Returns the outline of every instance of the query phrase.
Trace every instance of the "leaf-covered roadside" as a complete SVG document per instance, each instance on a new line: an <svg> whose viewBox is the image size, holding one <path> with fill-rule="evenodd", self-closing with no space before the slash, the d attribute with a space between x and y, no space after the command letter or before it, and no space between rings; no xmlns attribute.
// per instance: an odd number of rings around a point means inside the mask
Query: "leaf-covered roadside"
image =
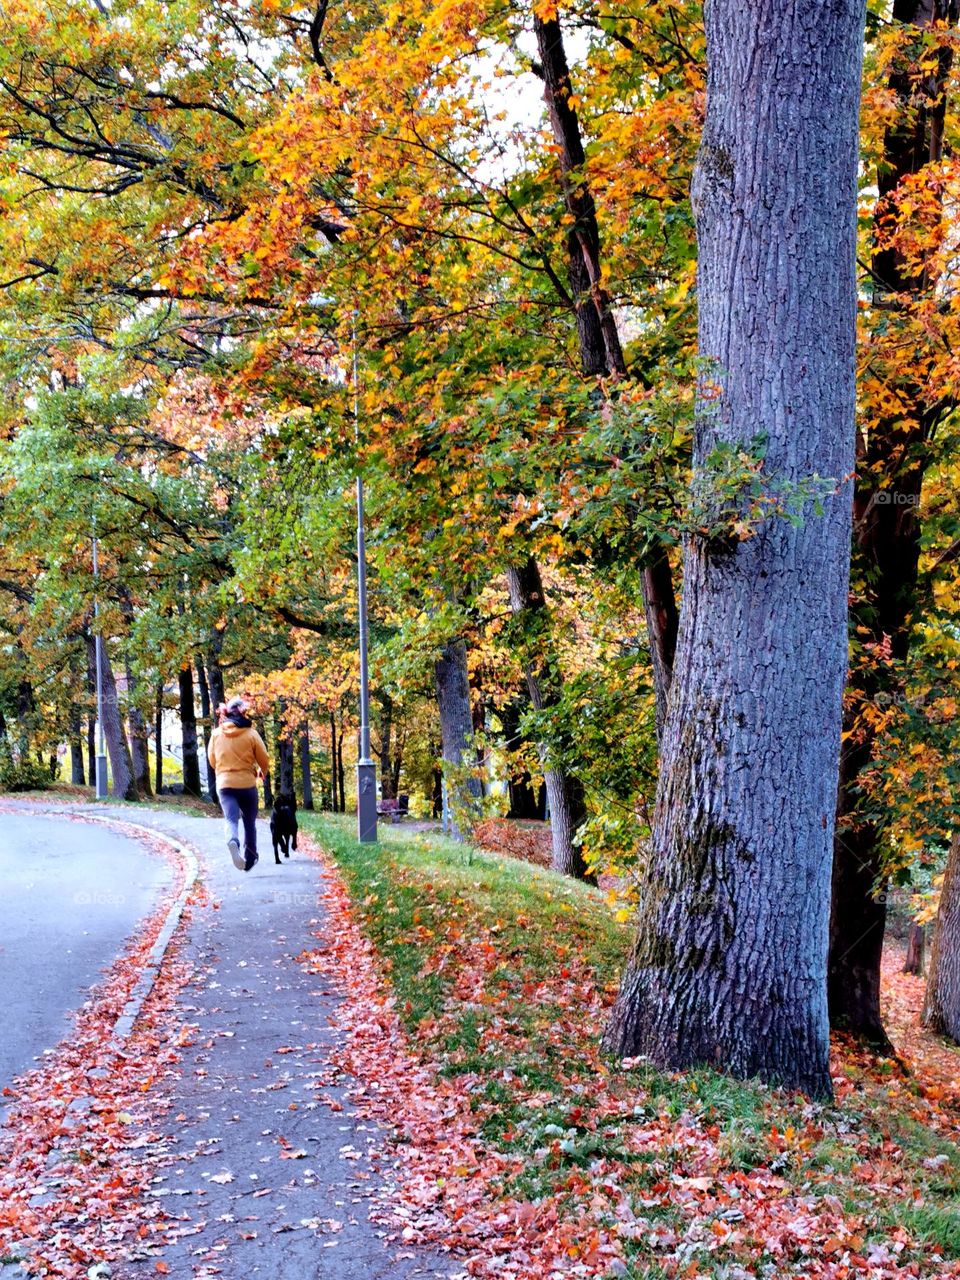
<svg viewBox="0 0 960 1280"><path fill-rule="evenodd" d="M614 1070L598 1055L598 1034L615 989L625 939L600 895L535 868L480 854L439 839L386 830L380 847L357 845L343 823L309 820L340 871L327 893L328 920L317 949L302 960L339 978L348 994L339 1066L359 1079L354 1100L393 1132L396 1190L384 1212L403 1222L402 1239L443 1244L463 1256L470 1274L532 1280L552 1274L709 1277L796 1276L829 1278L960 1275L960 1097L893 1068L872 1072L841 1048L834 1057L835 1105L815 1105L704 1071L668 1078L638 1064Z"/></svg>
<svg viewBox="0 0 960 1280"><path fill-rule="evenodd" d="M27 1275L79 1280L97 1263L147 1256L163 1214L145 1195L152 1174L149 1158L163 1134L157 1131L159 1084L178 1061L179 1037L186 1034L176 1008L176 996L190 976L190 969L169 951L131 1035L119 1046L111 1039L113 1028L142 973L176 892L172 889L146 921L80 1010L72 1033L37 1067L3 1090L3 1104L9 1108L0 1133L0 1269L18 1263ZM204 900L204 891L196 886L188 899L185 918ZM164 840L154 846L176 862L179 858Z"/></svg>

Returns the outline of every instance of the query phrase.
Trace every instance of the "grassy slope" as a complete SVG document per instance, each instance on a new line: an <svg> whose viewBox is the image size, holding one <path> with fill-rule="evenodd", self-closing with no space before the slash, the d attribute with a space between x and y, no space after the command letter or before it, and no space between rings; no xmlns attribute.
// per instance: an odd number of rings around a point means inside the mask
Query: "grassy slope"
<svg viewBox="0 0 960 1280"><path fill-rule="evenodd" d="M782 1205L813 1215L815 1251L824 1257L879 1256L927 1266L960 1257L960 1157L957 1112L892 1070L869 1073L851 1058L838 1060L836 1104L823 1108L704 1070L672 1077L643 1068L624 1071L599 1059L596 1042L629 941L628 930L614 922L601 894L532 867L398 827L382 828L379 846L358 846L350 819L307 816L304 823L336 859L367 931L385 963L403 1022L418 1053L442 1075L464 1078L479 1128L490 1145L523 1156L522 1171L502 1193L536 1201L553 1195L570 1208L597 1183L590 1170L617 1171L622 1193L644 1226L626 1252L636 1254L635 1275L675 1274L676 1241L695 1241L709 1231L709 1257L698 1274L721 1276L730 1265L755 1263L763 1249L764 1197L768 1197L771 1239L781 1232L782 1274L808 1274L809 1251L782 1230ZM651 1269L648 1227L658 1236L663 1260ZM742 1223L739 1207L749 1193L753 1206Z"/></svg>

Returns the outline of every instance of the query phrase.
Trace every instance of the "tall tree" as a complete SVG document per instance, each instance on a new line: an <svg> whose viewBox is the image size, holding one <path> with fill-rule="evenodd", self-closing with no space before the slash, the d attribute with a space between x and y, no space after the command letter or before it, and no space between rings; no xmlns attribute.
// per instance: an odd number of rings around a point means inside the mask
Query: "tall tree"
<svg viewBox="0 0 960 1280"><path fill-rule="evenodd" d="M770 518L746 538L688 538L684 550L681 620L650 854L643 881L637 938L606 1035L608 1049L674 1069L703 1063L822 1095L829 1095L826 957L830 874L847 639L847 586L854 450L856 190L863 0L818 0L787 13L771 0L711 0L705 11L708 58L707 111L693 186L698 245L699 350L704 366L694 445L694 485L709 503L718 450L752 449L759 430L766 436L765 465L772 485L799 485L815 475L837 478L819 515L808 502L799 523Z"/></svg>
<svg viewBox="0 0 960 1280"><path fill-rule="evenodd" d="M918 358L917 344L930 346L930 329L911 334L913 310L937 285L927 257L897 241L898 203L903 195L911 202L905 217L914 222L912 180L929 165L934 175L942 157L947 84L952 60L952 43L928 44L932 28L958 22L958 0L894 0L892 19L903 28L888 85L897 113L885 133L877 175L878 195L875 217L876 248L871 266L874 325L891 348L886 375L866 387L866 423L860 443L853 529L856 641L867 653L888 650L889 661L866 658L852 666L841 763L837 829L835 840L829 962L830 1021L885 1050L890 1049L880 1010L880 968L886 918L883 829L861 780L875 758L878 720L868 709L879 699L903 696L903 664L908 655L917 600L921 534L919 506L925 471L934 457L930 441L953 401L919 372L927 362ZM942 188L933 181L934 207L942 210ZM865 344L874 367L884 354Z"/></svg>
<svg viewBox="0 0 960 1280"><path fill-rule="evenodd" d="M179 712L181 727L183 782L185 793L200 798L201 794L197 728L192 670L189 659L185 659L178 672Z"/></svg>
<svg viewBox="0 0 960 1280"><path fill-rule="evenodd" d="M471 767L471 753L469 747L473 733L466 643L460 637L447 640L434 665L435 686L441 729L443 760L449 768L447 779L448 794L453 812L454 831L462 835L462 828L472 813L478 813L482 790L480 780Z"/></svg>
<svg viewBox="0 0 960 1280"><path fill-rule="evenodd" d="M134 801L139 799L133 772L131 756L119 703L115 678L106 643L100 645L103 716L103 733L112 776L112 791L115 796L122 799ZM91 683L96 685L97 647L93 634L87 630L84 635Z"/></svg>
<svg viewBox="0 0 960 1280"><path fill-rule="evenodd" d="M545 18L535 11L533 21L546 106L560 169L562 190L569 220L567 237L568 277L576 316L581 365L585 375L623 379L629 374L615 314L604 278L604 264L596 205L587 176L586 156L560 21L556 16ZM649 555L641 580L656 697L658 733L662 731L673 669L679 620L671 567L664 546L656 544Z"/></svg>
<svg viewBox="0 0 960 1280"><path fill-rule="evenodd" d="M524 624L524 672L533 709L538 712L556 703L559 696L559 677L556 655L552 653L549 638L550 618L539 568L532 556L522 567L510 567L507 572L508 589L512 608ZM579 779L550 760L549 745L541 743L539 747L548 801L552 840L551 865L556 871L584 879L586 871L581 850L575 842L576 829L582 822L586 813L583 789Z"/></svg>

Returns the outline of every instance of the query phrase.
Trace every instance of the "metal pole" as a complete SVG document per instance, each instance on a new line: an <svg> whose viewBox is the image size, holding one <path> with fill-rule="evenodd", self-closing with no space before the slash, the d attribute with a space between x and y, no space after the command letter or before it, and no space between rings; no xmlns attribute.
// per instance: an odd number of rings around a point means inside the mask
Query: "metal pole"
<svg viewBox="0 0 960 1280"><path fill-rule="evenodd" d="M98 542L96 534L96 522L94 516L92 546L93 556L95 642L96 692L98 729L99 734L95 773L96 787L95 794L97 799L107 799L107 764L105 742L103 710L103 660L102 637L98 626L99 610L97 587L99 575L98 552Z"/></svg>
<svg viewBox="0 0 960 1280"><path fill-rule="evenodd" d="M378 841L377 826L376 768L370 752L367 588L364 519L364 488L362 476L358 468L356 484L357 520L358 606L360 674L360 752L357 767L357 795L358 840L362 843L373 843ZM353 323L353 357L352 364L354 399L355 438L359 442L360 399L359 394L359 368L356 317L354 312Z"/></svg>

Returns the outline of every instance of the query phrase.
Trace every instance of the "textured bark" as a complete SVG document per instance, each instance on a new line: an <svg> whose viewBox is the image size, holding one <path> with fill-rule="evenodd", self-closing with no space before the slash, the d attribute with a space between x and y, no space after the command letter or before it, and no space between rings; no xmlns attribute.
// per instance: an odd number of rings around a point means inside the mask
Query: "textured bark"
<svg viewBox="0 0 960 1280"><path fill-rule="evenodd" d="M178 672L179 713L182 737L182 764L185 793L200 798L202 794L199 768L197 727L194 696L194 685L191 666L187 662Z"/></svg>
<svg viewBox="0 0 960 1280"><path fill-rule="evenodd" d="M903 969L903 973L923 977L925 968L925 929L923 924L911 924L908 939L907 952Z"/></svg>
<svg viewBox="0 0 960 1280"><path fill-rule="evenodd" d="M447 787L454 814L454 828L457 835L462 836L461 826L468 821L472 813L479 813L481 787L479 777L464 774L473 764L472 743L473 731L466 645L462 639L450 639L435 663L435 687L440 721L443 759L448 770Z"/></svg>
<svg viewBox="0 0 960 1280"><path fill-rule="evenodd" d="M954 834L949 853L940 899L932 946L929 975L922 1018L923 1025L960 1043L960 832Z"/></svg>
<svg viewBox="0 0 960 1280"><path fill-rule="evenodd" d="M567 235L568 281L575 311L582 371L588 376L626 377L628 371L611 302L603 283L603 257L596 207L586 175L586 159L578 116L571 99L571 79L559 20L542 18L534 12L533 21L545 98L560 170L563 195L570 223ZM679 619L671 566L662 546L656 550L643 572L642 589L654 679L658 739L662 733L673 668Z"/></svg>
<svg viewBox="0 0 960 1280"><path fill-rule="evenodd" d="M308 725L304 724L301 730L299 741L299 750L302 796L302 806L304 810L310 811L314 810L314 802L311 769L311 751Z"/></svg>
<svg viewBox="0 0 960 1280"><path fill-rule="evenodd" d="M870 815L859 812L864 800L861 776L873 761L876 744L875 727L858 715L859 708L881 696L895 697L902 693L902 666L909 653L912 620L918 604L918 568L921 544L918 514L924 472L933 455L927 445L943 411L943 404L932 403L909 369L895 387L896 415L872 424L862 444L854 506L853 547L855 581L862 583L855 613L860 627L868 627L873 643L889 642L893 664L863 664L851 673L851 693L842 754L834 858L828 989L831 1022L888 1054L893 1049L883 1027L880 1004L880 971L886 915L882 833ZM884 201L907 178L941 158L945 92L952 57L947 49L931 60L928 49L918 39L912 66L908 56L897 64L888 84L899 103L899 113L885 135L883 162L878 169L878 220L888 216ZM871 273L879 302L896 308L932 285L924 270L891 248L874 254ZM894 0L893 21L923 30L936 21L957 24L958 0ZM926 69L918 82L918 59L925 60Z"/></svg>
<svg viewBox="0 0 960 1280"><path fill-rule="evenodd" d="M101 669L103 696L103 731L112 777L112 792L114 796L127 800L136 801L139 797L133 775L131 755L120 710L115 679L106 644L101 645L102 662ZM86 632L85 641L91 680L95 683L96 661L96 644L92 634ZM95 757L92 786L96 784Z"/></svg>
<svg viewBox="0 0 960 1280"><path fill-rule="evenodd" d="M533 641L527 645L525 676L532 705L538 711L556 704L559 697L559 678L547 638L549 627L546 599L538 566L531 557L524 566L508 568L507 579L511 608L523 621L526 634ZM551 865L556 871L579 878L586 878L586 869L580 850L574 843L575 832L585 816L583 789L578 779L561 769L551 765L547 743L537 746L543 767L551 827Z"/></svg>
<svg viewBox="0 0 960 1280"><path fill-rule="evenodd" d="M829 1096L826 958L830 874L847 640L847 590L851 505L850 485L840 483L819 517L808 506L801 525L770 519L746 542L689 539L684 548L683 603L649 861L642 884L637 939L605 1039L607 1049L673 1070L701 1064ZM861 0L819 0L788 10L770 0L711 0L706 9L708 79L707 116L692 188L698 240L699 350L706 367L694 438L695 481L709 494L709 457L719 443L747 447L761 425L767 437L766 468L774 476L794 483L815 475L846 478L854 466L855 223L859 93L864 10Z"/></svg>

